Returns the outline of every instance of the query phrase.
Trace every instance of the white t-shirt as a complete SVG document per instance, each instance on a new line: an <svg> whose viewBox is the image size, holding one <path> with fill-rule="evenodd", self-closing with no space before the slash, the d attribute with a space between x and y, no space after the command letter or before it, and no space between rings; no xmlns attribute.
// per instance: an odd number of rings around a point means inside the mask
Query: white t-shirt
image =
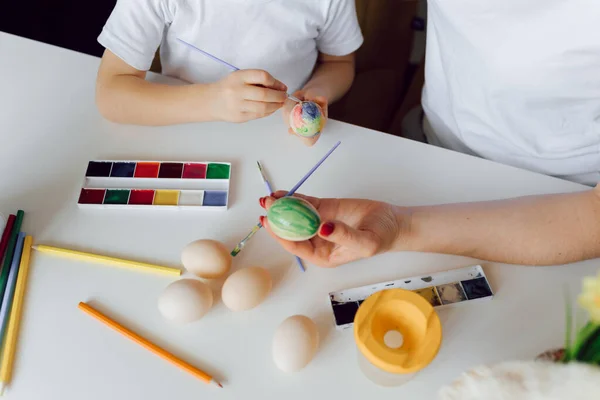
<svg viewBox="0 0 600 400"><path fill-rule="evenodd" d="M600 181L600 0L429 0L425 85L423 93L423 105L427 120L424 127L430 143L515 166L592 185Z"/></svg>
<svg viewBox="0 0 600 400"><path fill-rule="evenodd" d="M289 94L301 88L310 77L319 52L335 56L347 55L358 49L362 43L363 39L357 19L354 0L119 0L98 39L99 43L138 70L149 70L159 44L163 74L194 83L208 83L216 81L228 74L232 70L175 40L179 38L241 69L261 69L267 71L287 85Z"/></svg>

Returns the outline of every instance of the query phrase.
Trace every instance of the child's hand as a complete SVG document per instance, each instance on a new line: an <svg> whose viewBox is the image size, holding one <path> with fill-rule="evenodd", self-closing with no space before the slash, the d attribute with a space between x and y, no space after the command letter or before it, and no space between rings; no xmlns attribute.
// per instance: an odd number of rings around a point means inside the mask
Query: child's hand
<svg viewBox="0 0 600 400"><path fill-rule="evenodd" d="M243 122L264 117L273 113L283 106L287 96L287 87L264 70L240 70L230 74L226 77L211 85L213 99L211 106L214 119L231 122Z"/></svg>
<svg viewBox="0 0 600 400"><path fill-rule="evenodd" d="M317 89L310 89L306 90L299 90L292 95L303 101L312 101L318 104L322 108L325 118L325 122L326 124L328 113L328 99ZM295 135L290 126L290 114L294 106L298 103L289 99L287 99L284 106L282 115L286 126L288 126L288 130L289 134ZM301 139L303 143L309 146L313 146L320 137L321 133L316 136L311 138L307 138L296 135Z"/></svg>

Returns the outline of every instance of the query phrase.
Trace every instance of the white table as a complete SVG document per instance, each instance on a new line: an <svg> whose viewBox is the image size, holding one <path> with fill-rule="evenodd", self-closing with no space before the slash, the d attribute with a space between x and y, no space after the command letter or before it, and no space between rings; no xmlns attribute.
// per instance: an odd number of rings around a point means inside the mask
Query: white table
<svg viewBox="0 0 600 400"><path fill-rule="evenodd" d="M310 265L304 275L294 266L292 257L281 250L265 232L260 232L234 261L233 270L252 265L266 266L275 277L274 291L260 307L244 313L230 313L219 300L219 282L215 283L216 305L204 319L182 328L166 324L156 310L157 297L173 278L34 254L13 380L6 397L10 399L247 399L432 399L440 386L449 382L469 367L482 363L529 358L563 343L564 322L563 287L577 291L582 277L596 273L597 261L545 268L483 264L497 295L493 301L451 308L441 313L444 320L444 343L434 363L405 386L388 390L371 384L359 371L351 331L335 332L328 300L329 291L476 264L476 260L432 254L388 254L328 271ZM261 159L276 188L289 188L339 139L343 144L300 190L314 196L365 197L407 205L480 200L584 189L579 185L466 156L332 120L317 146L309 150L287 134L279 115L241 125L214 123L158 128L119 126L103 120L94 105L94 88L99 59L0 33L0 211L6 215L22 207L26 212L23 229L34 236L35 242L88 250L179 266L180 249L190 241L206 237L218 239L233 247L257 221L261 212L257 199L265 193L254 162ZM88 159L223 160L233 162L232 194L227 212L88 210L77 209L76 202ZM278 371L271 360L271 339L277 325L285 318L301 312L317 321L321 337L320 352L307 368L291 376ZM114 318L221 379L226 389L213 389L130 342L76 309L79 301L90 301Z"/></svg>

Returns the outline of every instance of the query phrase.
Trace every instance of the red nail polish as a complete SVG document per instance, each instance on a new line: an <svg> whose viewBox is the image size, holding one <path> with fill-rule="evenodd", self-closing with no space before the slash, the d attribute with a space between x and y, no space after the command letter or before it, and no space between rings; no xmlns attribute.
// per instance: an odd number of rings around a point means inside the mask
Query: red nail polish
<svg viewBox="0 0 600 400"><path fill-rule="evenodd" d="M270 197L274 197L275 195L274 191L273 193L270 193Z"/></svg>
<svg viewBox="0 0 600 400"><path fill-rule="evenodd" d="M265 204L266 200L264 197L262 197L259 199L259 203L262 208L265 208Z"/></svg>
<svg viewBox="0 0 600 400"><path fill-rule="evenodd" d="M320 235L325 237L329 236L333 233L334 229L334 225L332 222L328 222L324 224L323 224L320 230Z"/></svg>
<svg viewBox="0 0 600 400"><path fill-rule="evenodd" d="M260 216L259 219L260 223L263 225L264 225L264 221L265 217L264 216Z"/></svg>

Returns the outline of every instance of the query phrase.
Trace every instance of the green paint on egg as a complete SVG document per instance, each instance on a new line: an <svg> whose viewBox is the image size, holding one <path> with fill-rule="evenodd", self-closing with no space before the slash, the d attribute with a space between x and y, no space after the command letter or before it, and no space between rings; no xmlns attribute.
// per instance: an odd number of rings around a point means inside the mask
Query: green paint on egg
<svg viewBox="0 0 600 400"><path fill-rule="evenodd" d="M307 201L303 199L295 197L284 197L275 201L268 211L267 215L270 229L280 238L291 241L301 241L310 239L316 235L321 223L321 219L317 210Z"/></svg>

